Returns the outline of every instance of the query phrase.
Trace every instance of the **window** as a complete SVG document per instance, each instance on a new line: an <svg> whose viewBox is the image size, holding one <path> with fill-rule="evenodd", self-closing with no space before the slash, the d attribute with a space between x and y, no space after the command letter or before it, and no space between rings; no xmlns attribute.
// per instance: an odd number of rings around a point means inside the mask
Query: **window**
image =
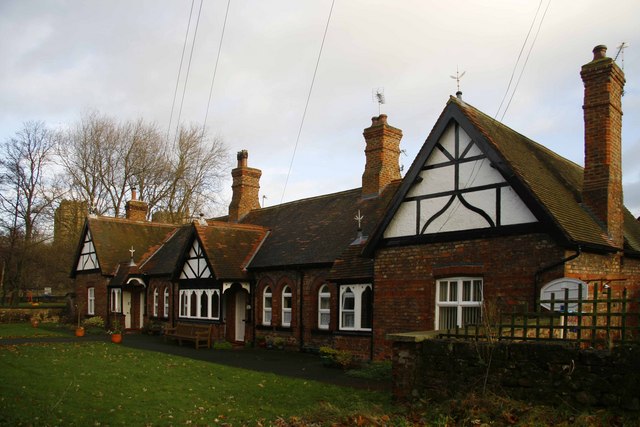
<svg viewBox="0 0 640 427"><path fill-rule="evenodd" d="M271 287L266 287L263 293L263 325L271 325L272 317L272 296Z"/></svg>
<svg viewBox="0 0 640 427"><path fill-rule="evenodd" d="M153 298L153 316L156 317L158 316L159 295L159 292L157 288L154 289Z"/></svg>
<svg viewBox="0 0 640 427"><path fill-rule="evenodd" d="M331 298L329 287L325 284L320 288L318 296L318 329L329 329L330 323L330 296Z"/></svg>
<svg viewBox="0 0 640 427"><path fill-rule="evenodd" d="M87 298L88 302L87 307L87 314L90 315L94 315L95 313L95 288L93 287L89 287L88 290Z"/></svg>
<svg viewBox="0 0 640 427"><path fill-rule="evenodd" d="M121 288L112 288L111 291L111 296L110 300L111 306L111 312L118 313L122 312L121 307Z"/></svg>
<svg viewBox="0 0 640 427"><path fill-rule="evenodd" d="M292 292L290 286L285 286L282 293L282 326L288 327L291 325L292 313Z"/></svg>
<svg viewBox="0 0 640 427"><path fill-rule="evenodd" d="M217 289L184 289L179 291L180 299L180 311L179 316L183 318L187 318L213 320L219 320L219 311L220 291ZM165 290L165 317L168 317L168 287Z"/></svg>
<svg viewBox="0 0 640 427"><path fill-rule="evenodd" d="M478 278L464 277L458 277L438 280L436 290L436 329L450 329L467 325L479 324L481 317L482 295L482 279Z"/></svg>
<svg viewBox="0 0 640 427"><path fill-rule="evenodd" d="M169 315L169 287L165 287L164 292L164 307L163 314L166 319Z"/></svg>
<svg viewBox="0 0 640 427"><path fill-rule="evenodd" d="M364 285L349 285L340 287L340 330L361 330L366 331L371 330L372 324L372 307L373 297L371 285L368 284Z"/></svg>

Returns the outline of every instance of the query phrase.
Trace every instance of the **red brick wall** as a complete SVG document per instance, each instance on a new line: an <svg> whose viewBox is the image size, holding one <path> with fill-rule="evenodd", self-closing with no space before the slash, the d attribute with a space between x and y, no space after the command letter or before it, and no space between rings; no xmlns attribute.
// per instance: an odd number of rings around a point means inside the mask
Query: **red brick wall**
<svg viewBox="0 0 640 427"><path fill-rule="evenodd" d="M381 249L376 253L374 292L374 336L375 358L390 358L390 344L384 337L389 333L428 330L433 330L435 323L435 284L437 278L455 276L478 276L483 278L484 301L492 306L525 300L532 306L534 299L534 287L535 273L540 269L564 258L566 252L545 235L534 234L465 241L395 247ZM562 266L541 276L542 283L563 276Z"/></svg>
<svg viewBox="0 0 640 427"><path fill-rule="evenodd" d="M87 315L88 287L94 287L95 305L94 312L96 316L100 316L106 321L108 313L107 292L107 286L110 279L103 276L99 273L77 273L75 280L76 303L80 302L82 306L81 316L86 317Z"/></svg>

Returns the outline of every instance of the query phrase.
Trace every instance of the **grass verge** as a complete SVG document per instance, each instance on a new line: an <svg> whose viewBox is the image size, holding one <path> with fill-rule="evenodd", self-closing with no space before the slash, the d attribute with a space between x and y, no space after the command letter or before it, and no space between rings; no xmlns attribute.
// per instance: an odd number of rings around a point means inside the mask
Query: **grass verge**
<svg viewBox="0 0 640 427"><path fill-rule="evenodd" d="M4 323L0 324L0 339L15 338L51 337L60 336L69 336L71 332L68 326L63 324L42 322L36 329L29 323Z"/></svg>

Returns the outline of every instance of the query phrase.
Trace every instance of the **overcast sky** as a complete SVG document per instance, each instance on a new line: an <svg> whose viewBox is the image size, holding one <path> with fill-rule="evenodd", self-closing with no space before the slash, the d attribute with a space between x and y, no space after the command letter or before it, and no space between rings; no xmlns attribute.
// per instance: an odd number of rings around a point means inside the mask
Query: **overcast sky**
<svg viewBox="0 0 640 427"><path fill-rule="evenodd" d="M592 48L600 43L609 46L608 56L615 57L621 41L631 46L624 51L624 69L627 81L623 103L623 163L626 206L640 217L640 7L640 1L518 1L336 0L284 200L291 200L359 187L365 161L362 131L379 111L371 93L382 87L387 101L381 108L392 125L403 130L401 162L407 170L456 86L451 74L466 72L460 83L464 100L495 117L527 33L539 8L538 16L521 60L522 65L536 33L538 34L503 123L579 164L583 165L583 85L579 76L580 66L592 60ZM59 1L1 0L0 9L0 140L5 141L27 120L41 120L54 129L70 125L88 111L97 111L120 119L143 118L167 130L191 5L190 0ZM262 170L261 193L269 206L280 202L332 1L231 0L207 123L209 130L225 139L234 166L236 151L249 149L249 165ZM181 122L203 123L227 4L226 0L208 0L203 3L184 100ZM178 95L178 109L200 1L196 0ZM230 180L225 198L230 199Z"/></svg>

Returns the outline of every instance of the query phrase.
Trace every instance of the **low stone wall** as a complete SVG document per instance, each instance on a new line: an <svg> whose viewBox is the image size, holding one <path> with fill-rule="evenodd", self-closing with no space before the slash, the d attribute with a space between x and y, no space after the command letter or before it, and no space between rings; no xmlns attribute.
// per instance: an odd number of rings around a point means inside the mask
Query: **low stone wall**
<svg viewBox="0 0 640 427"><path fill-rule="evenodd" d="M395 398L404 401L422 398L435 400L454 399L470 393L480 394L486 390L498 395L526 401L553 405L566 404L576 407L598 407L621 408L634 411L640 411L640 346L636 345L615 348L610 351L588 349L584 350L566 344L501 342L493 343L433 338L434 334L420 333L389 336L393 343L393 391Z"/></svg>

